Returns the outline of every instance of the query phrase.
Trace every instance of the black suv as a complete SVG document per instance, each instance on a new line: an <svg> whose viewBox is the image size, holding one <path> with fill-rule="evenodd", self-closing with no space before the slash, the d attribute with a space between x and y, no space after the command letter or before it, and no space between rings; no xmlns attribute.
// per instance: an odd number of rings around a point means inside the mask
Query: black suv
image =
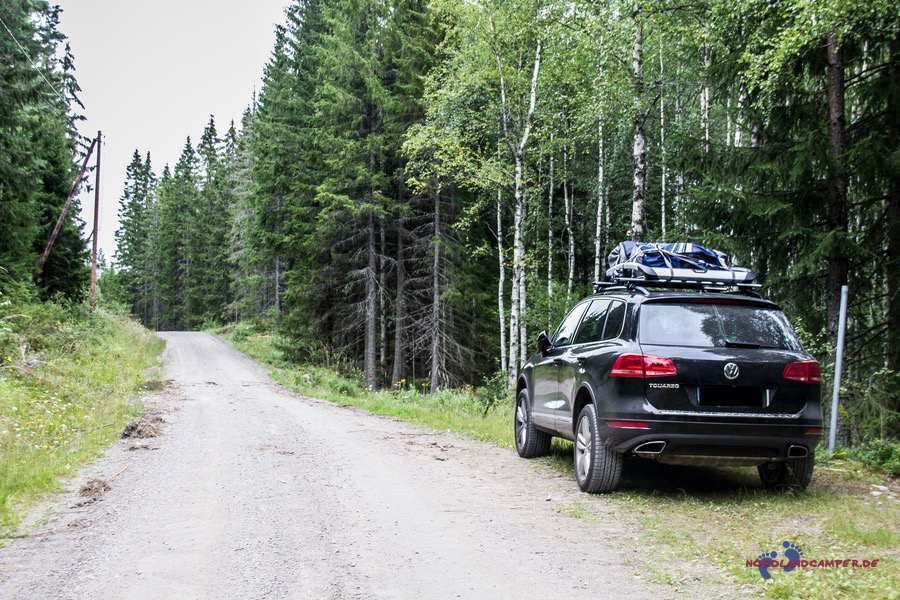
<svg viewBox="0 0 900 600"><path fill-rule="evenodd" d="M618 486L625 454L670 464L756 466L765 489L803 489L811 482L815 448L822 433L821 376L819 364L801 346L786 317L776 304L762 298L747 285L727 286L701 278L649 280L619 277L616 283L597 283L595 294L580 301L563 320L551 338L543 331L538 338L538 353L525 364L516 388L515 439L518 455L527 458L548 453L553 435L573 441L576 481L584 492L610 492Z"/></svg>

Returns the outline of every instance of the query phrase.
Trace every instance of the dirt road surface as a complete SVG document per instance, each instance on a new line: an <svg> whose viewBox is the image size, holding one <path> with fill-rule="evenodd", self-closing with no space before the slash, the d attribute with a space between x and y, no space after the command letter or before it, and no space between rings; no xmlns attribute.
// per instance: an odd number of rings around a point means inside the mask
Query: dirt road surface
<svg viewBox="0 0 900 600"><path fill-rule="evenodd" d="M160 437L122 440L71 484L74 489L42 509L49 517L28 536L0 549L0 598L81 599L426 599L651 598L672 597L677 590L649 585L639 577L642 561L635 534L610 505L594 501L586 518L567 517L565 507L581 506L573 477L561 477L508 451L443 433L414 428L398 421L291 394L268 380L263 369L212 335L193 333L166 333L165 370L167 389L147 401Z"/></svg>

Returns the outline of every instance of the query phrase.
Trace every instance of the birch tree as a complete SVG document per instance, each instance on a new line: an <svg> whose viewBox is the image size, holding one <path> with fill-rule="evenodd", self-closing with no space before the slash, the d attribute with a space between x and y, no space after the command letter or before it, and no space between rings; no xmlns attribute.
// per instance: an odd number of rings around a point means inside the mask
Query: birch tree
<svg viewBox="0 0 900 600"><path fill-rule="evenodd" d="M514 217L512 283L510 322L510 345L508 374L510 385L514 385L524 354L524 331L526 279L525 262L525 243L523 230L526 208L524 181L525 150L531 132L537 99L537 87L541 61L541 39L539 34L535 40L530 85L527 89L527 109L520 108L524 103L510 101L508 97L507 80L504 58L495 38L494 53L497 65L501 103L501 117L503 137L514 160ZM491 20L491 31L496 34L496 24ZM519 93L525 93L525 89L520 88Z"/></svg>
<svg viewBox="0 0 900 600"><path fill-rule="evenodd" d="M634 4L632 11L634 26L632 44L633 106L633 141L632 158L633 172L631 238L635 241L643 241L644 236L646 181L646 142L644 129L646 116L644 105L643 44L644 23L643 22L645 9L642 4Z"/></svg>

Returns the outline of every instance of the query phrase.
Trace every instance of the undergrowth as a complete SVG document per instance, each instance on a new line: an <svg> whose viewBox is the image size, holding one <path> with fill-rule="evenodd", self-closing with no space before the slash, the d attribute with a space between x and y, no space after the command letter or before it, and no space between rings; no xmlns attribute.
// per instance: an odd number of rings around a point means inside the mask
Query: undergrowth
<svg viewBox="0 0 900 600"><path fill-rule="evenodd" d="M870 466L884 470L888 474L895 477L900 476L900 441L894 440L874 440L856 448L848 451L849 455L857 459Z"/></svg>

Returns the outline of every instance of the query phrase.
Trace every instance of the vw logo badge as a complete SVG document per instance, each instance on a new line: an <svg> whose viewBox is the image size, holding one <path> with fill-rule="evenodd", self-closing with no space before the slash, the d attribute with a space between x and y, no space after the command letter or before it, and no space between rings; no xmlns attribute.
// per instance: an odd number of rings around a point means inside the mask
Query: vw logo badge
<svg viewBox="0 0 900 600"><path fill-rule="evenodd" d="M732 380L736 379L739 374L739 368L737 364L733 363L727 363L724 368L724 373L727 379Z"/></svg>

